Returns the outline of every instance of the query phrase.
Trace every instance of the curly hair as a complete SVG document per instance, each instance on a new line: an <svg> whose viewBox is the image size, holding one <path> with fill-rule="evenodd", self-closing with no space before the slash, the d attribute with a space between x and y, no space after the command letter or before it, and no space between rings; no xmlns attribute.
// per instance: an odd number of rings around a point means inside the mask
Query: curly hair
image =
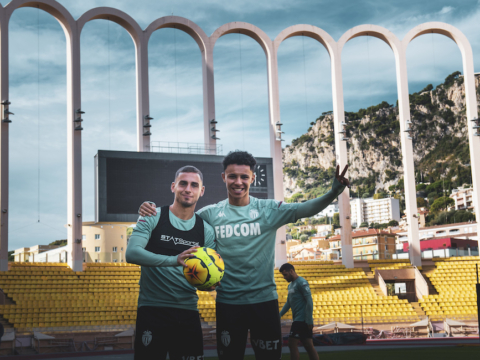
<svg viewBox="0 0 480 360"><path fill-rule="evenodd" d="M236 150L228 153L225 157L223 161L223 166L225 171L229 165L235 164L236 165L245 165L249 166L252 172L255 170L256 162L257 164L255 157L254 159L253 155L245 151Z"/></svg>

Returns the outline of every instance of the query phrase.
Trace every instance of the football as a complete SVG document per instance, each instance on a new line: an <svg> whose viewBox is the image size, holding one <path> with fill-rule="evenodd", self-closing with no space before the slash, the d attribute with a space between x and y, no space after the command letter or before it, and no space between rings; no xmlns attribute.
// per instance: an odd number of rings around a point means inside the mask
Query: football
<svg viewBox="0 0 480 360"><path fill-rule="evenodd" d="M194 257L188 258L184 261L188 267L184 267L184 275L187 281L193 286L200 290L205 290L220 282L223 277L225 266L222 258L214 249L204 247L202 248L198 248L194 254L193 252Z"/></svg>

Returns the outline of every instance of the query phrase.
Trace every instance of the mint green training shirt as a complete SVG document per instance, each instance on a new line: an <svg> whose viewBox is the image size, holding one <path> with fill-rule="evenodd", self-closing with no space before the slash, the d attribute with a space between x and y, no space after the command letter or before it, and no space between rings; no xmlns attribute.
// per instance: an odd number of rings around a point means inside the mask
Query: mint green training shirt
<svg viewBox="0 0 480 360"><path fill-rule="evenodd" d="M197 212L202 218L215 228L216 238L216 250L223 258L225 262L225 272L220 286L216 288L217 292L217 301L229 304L254 304L278 299L274 277L274 265L276 230L283 225L294 222L300 218L309 217L318 213L330 204L346 188L335 178L331 190L321 197L301 203L286 203L274 200L267 200L250 197L250 203L245 206L238 206L230 205L228 199L213 205L207 206Z"/></svg>
<svg viewBox="0 0 480 360"><path fill-rule="evenodd" d="M145 250L152 232L157 225L161 214L161 208L156 208L157 215L149 217L139 217L137 224L129 240L126 252L126 261L133 264L141 265L140 290L138 301L138 306L170 307L198 311L197 307L198 297L196 293L196 288L190 285L186 280L183 274L183 267L177 264L177 256L169 256L157 254ZM194 227L196 219L195 215L190 220L181 220L169 210L169 219L173 227L183 231L189 231ZM215 236L213 228L204 221L204 234L205 236L204 247L215 248Z"/></svg>
<svg viewBox="0 0 480 360"><path fill-rule="evenodd" d="M293 321L302 321L308 324L313 324L313 302L311 293L308 281L302 277L298 277L295 281L290 282L288 285L288 294L287 301L282 309L280 313L281 318L291 307L293 316Z"/></svg>

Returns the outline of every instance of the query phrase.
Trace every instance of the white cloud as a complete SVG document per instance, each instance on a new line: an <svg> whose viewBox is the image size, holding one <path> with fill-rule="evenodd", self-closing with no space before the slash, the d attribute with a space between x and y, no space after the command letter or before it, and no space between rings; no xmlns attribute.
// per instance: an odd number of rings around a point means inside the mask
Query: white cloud
<svg viewBox="0 0 480 360"><path fill-rule="evenodd" d="M438 14L443 15L448 13L452 11L453 9L454 11L454 7L450 6L446 6L442 8L438 13Z"/></svg>

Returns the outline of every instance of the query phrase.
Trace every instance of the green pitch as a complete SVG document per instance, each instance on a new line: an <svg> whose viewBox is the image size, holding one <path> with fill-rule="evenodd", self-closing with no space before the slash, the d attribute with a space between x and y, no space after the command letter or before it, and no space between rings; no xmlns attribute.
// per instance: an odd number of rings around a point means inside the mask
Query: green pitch
<svg viewBox="0 0 480 360"><path fill-rule="evenodd" d="M324 352L320 352L319 356L321 360L382 360L416 360L435 359L439 360L456 358L461 359L480 359L480 346L442 346L440 347L412 348L402 349L394 349L347 351ZM300 360L308 360L308 355L305 353L300 353ZM282 360L287 360L291 358L289 354L282 355ZM255 356L245 356L244 360L255 360ZM219 358L204 358L207 360L213 360Z"/></svg>

